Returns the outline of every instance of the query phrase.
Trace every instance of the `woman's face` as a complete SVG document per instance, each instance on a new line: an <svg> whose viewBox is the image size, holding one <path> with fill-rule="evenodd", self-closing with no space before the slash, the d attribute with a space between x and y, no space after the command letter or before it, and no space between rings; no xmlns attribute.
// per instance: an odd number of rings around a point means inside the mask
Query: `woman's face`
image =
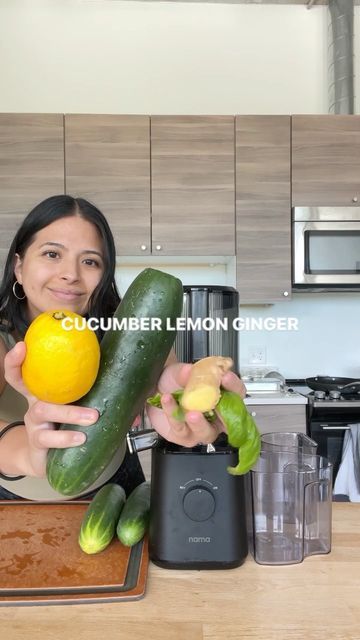
<svg viewBox="0 0 360 640"><path fill-rule="evenodd" d="M54 309L66 309L84 315L88 308L89 299L102 277L104 270L104 250L102 240L95 226L78 215L61 218L43 228L35 235L32 243L27 249L22 260L17 254L15 269L15 274L18 281L23 287L28 307L29 320L33 320L39 313Z"/></svg>

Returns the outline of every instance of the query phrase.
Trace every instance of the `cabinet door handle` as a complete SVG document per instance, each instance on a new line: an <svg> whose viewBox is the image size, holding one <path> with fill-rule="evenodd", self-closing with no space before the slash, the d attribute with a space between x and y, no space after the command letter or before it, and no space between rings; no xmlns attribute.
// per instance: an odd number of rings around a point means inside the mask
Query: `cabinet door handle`
<svg viewBox="0 0 360 640"><path fill-rule="evenodd" d="M256 411L251 411L251 415L252 417L256 417L257 414Z"/></svg>
<svg viewBox="0 0 360 640"><path fill-rule="evenodd" d="M142 244L140 248L141 248L141 251L146 251L147 249L147 245L143 244Z"/></svg>
<svg viewBox="0 0 360 640"><path fill-rule="evenodd" d="M283 294L283 296L288 297L289 296L289 292L288 291L284 291Z"/></svg>
<svg viewBox="0 0 360 640"><path fill-rule="evenodd" d="M155 246L157 247L155 247L157 251L158 251L162 250L162 246L159 244L157 245Z"/></svg>
<svg viewBox="0 0 360 640"><path fill-rule="evenodd" d="M356 196L355 195L352 199L352 200L354 203L358 202L358 197Z"/></svg>

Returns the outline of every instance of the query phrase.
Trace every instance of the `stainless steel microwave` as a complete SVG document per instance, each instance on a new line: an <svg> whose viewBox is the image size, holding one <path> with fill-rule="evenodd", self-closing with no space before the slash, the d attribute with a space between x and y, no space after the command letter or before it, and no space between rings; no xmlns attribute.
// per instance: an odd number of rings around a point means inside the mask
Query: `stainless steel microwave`
<svg viewBox="0 0 360 640"><path fill-rule="evenodd" d="M293 288L309 290L360 290L360 207L295 207L292 212L292 266Z"/></svg>

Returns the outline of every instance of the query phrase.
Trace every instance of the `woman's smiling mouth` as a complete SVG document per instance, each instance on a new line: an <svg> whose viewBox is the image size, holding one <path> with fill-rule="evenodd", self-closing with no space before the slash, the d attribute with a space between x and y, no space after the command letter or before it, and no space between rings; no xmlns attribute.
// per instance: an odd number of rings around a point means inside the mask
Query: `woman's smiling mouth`
<svg viewBox="0 0 360 640"><path fill-rule="evenodd" d="M83 295L82 292L72 291L63 290L57 289L49 289L52 294L58 299L60 300L71 301L77 300Z"/></svg>

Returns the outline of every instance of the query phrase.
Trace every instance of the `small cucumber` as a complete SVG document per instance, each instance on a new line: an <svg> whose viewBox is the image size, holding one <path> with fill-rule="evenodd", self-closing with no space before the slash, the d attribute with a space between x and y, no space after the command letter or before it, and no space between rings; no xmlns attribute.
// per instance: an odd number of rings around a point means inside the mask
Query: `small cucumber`
<svg viewBox="0 0 360 640"><path fill-rule="evenodd" d="M117 526L116 532L119 539L125 546L132 546L139 542L145 534L149 523L150 505L150 482L146 481L136 487L129 496L121 513Z"/></svg>
<svg viewBox="0 0 360 640"><path fill-rule="evenodd" d="M96 494L89 505L82 521L78 542L81 548L85 553L90 554L98 553L106 548L110 543L114 537L117 523L126 500L126 495L124 490L120 485L109 483L101 488Z"/></svg>

